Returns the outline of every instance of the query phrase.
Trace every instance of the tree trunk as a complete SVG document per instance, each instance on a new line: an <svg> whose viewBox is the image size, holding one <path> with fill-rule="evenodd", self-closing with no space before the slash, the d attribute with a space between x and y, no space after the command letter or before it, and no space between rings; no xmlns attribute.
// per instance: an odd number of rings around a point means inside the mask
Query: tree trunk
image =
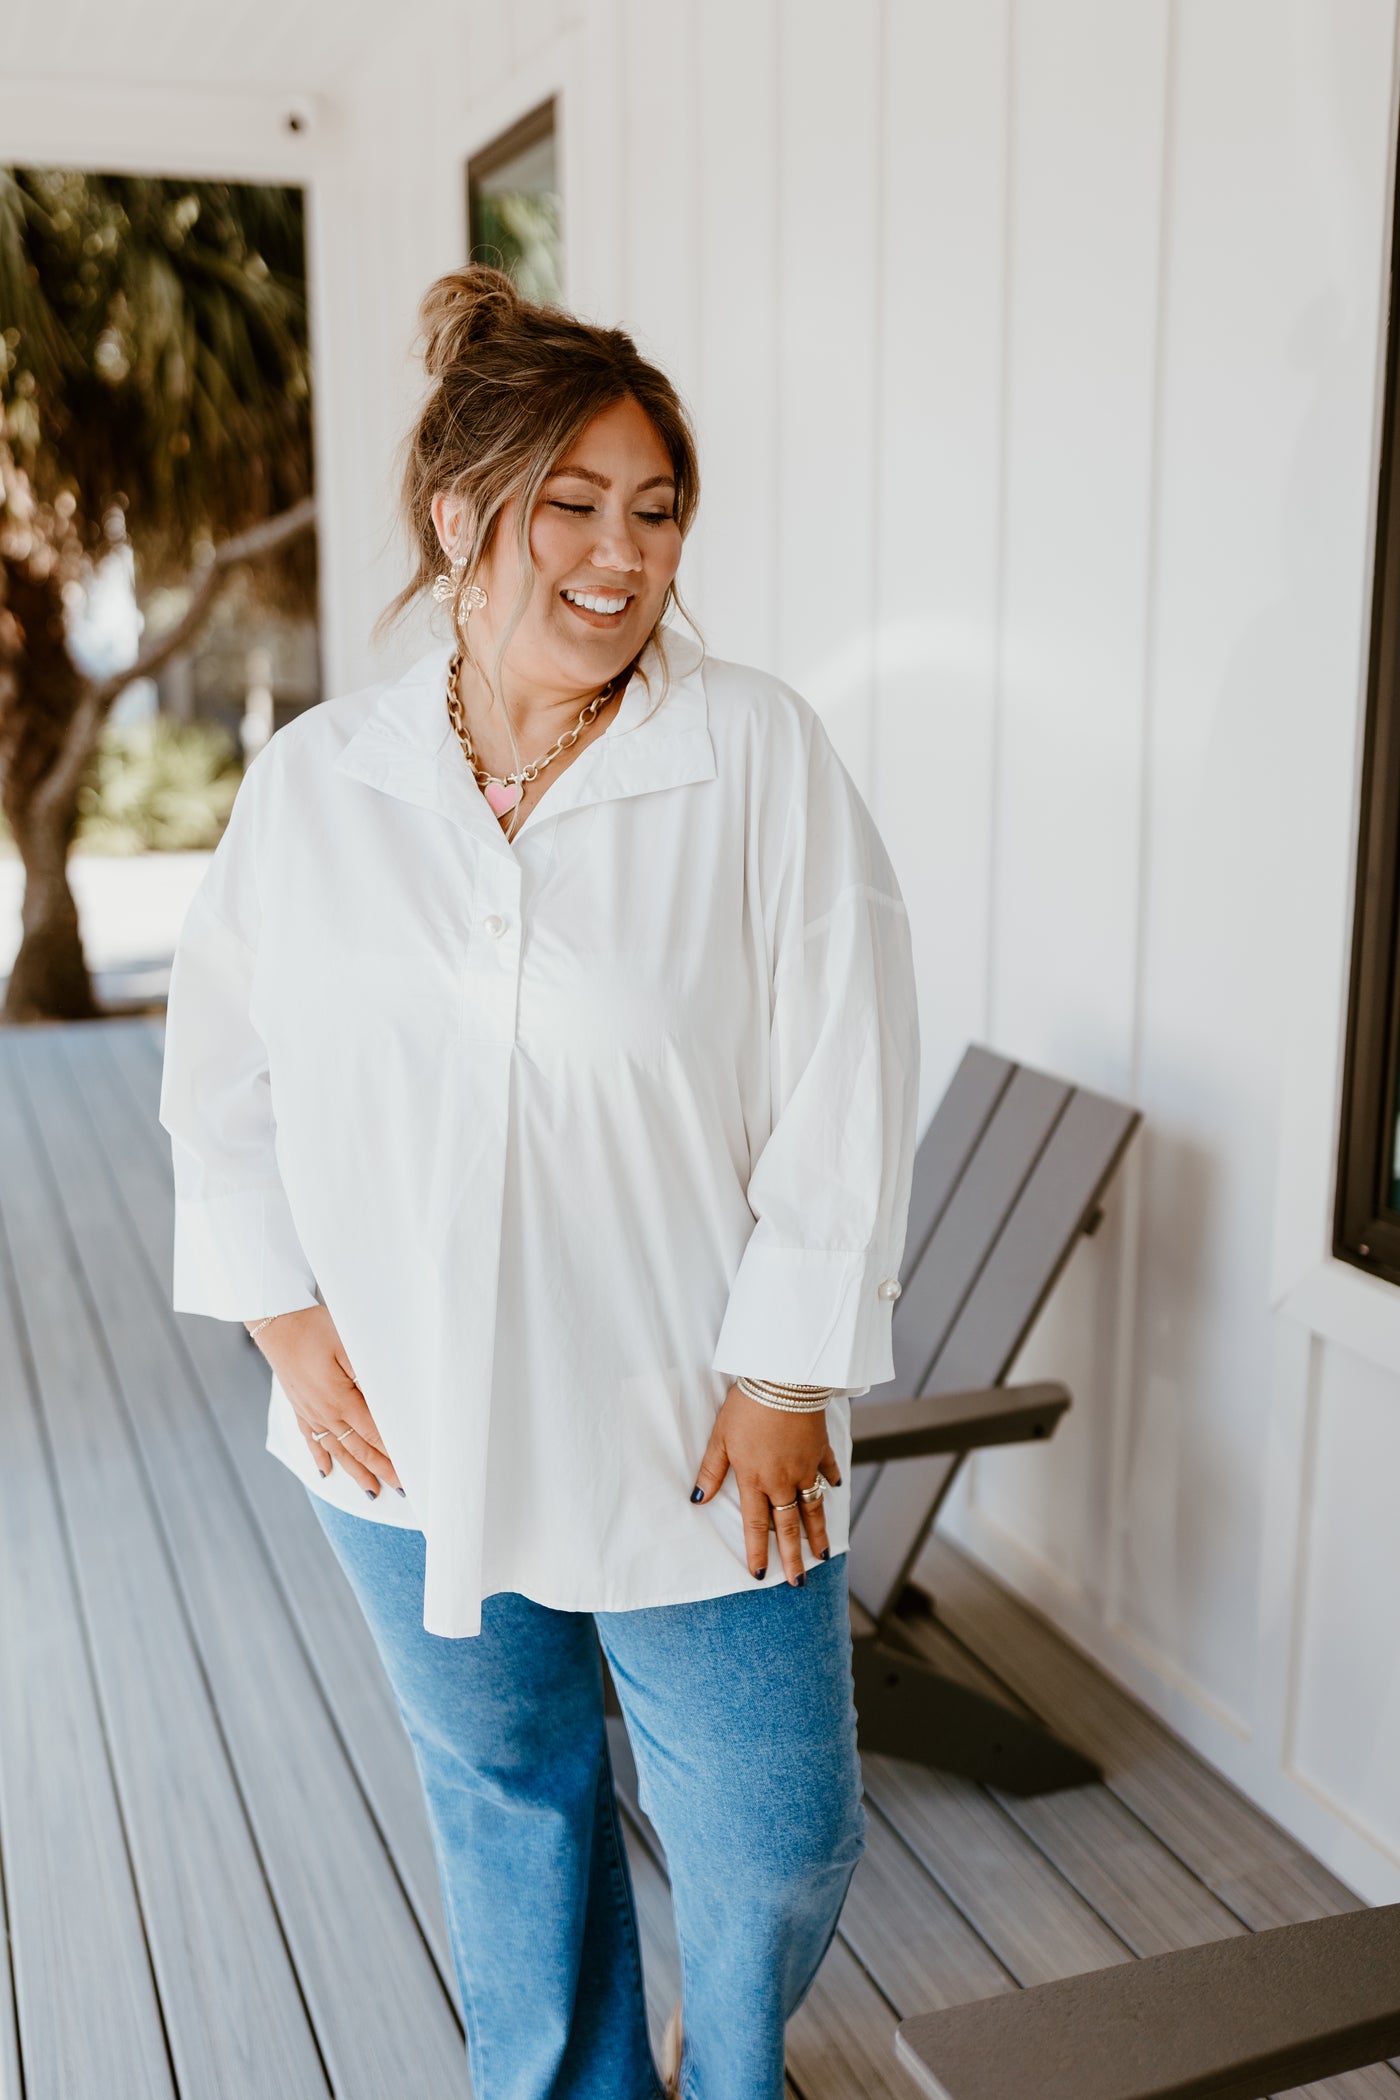
<svg viewBox="0 0 1400 2100"><path fill-rule="evenodd" d="M99 1013L82 948L76 907L67 879L67 858L77 819L77 788L56 791L53 778L74 736L86 733L87 713L79 714L85 684L67 652L61 591L56 577L36 577L18 563L6 566L6 610L18 631L20 647L10 660L0 702L0 798L26 872L21 944L9 979L2 1016L7 1023L95 1018Z"/></svg>
<svg viewBox="0 0 1400 2100"><path fill-rule="evenodd" d="M21 941L8 982L3 1012L4 1021L12 1024L58 1019L92 1019L100 1014L82 948L76 905L68 882L66 864L77 812L72 802L65 813L29 820L17 840L25 871Z"/></svg>
<svg viewBox="0 0 1400 2100"><path fill-rule="evenodd" d="M223 542L199 572L184 613L124 670L101 679L84 678L68 654L59 567L0 561L0 800L27 873L21 939L0 1019L11 1022L100 1017L82 950L77 914L65 867L75 830L79 790L113 703L132 680L154 673L199 634L235 566L267 560L315 527L315 499L308 497Z"/></svg>

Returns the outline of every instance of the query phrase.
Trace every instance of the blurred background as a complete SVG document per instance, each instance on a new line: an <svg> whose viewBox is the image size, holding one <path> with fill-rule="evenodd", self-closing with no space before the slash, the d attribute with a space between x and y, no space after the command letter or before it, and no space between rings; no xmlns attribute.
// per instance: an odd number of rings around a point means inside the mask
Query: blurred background
<svg viewBox="0 0 1400 2100"><path fill-rule="evenodd" d="M3 889L0 906L16 964L6 986L11 1019L137 1009L164 994L172 925L230 810L242 764L287 716L320 695L304 199L300 188L13 165L0 171L0 357L3 361L0 552L3 569ZM72 845L78 922L63 880L64 849Z"/></svg>

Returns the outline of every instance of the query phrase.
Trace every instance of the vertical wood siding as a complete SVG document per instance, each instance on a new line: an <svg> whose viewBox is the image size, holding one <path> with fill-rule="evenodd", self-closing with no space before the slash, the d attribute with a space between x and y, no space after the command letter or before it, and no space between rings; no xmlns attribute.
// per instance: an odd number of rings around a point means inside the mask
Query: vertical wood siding
<svg viewBox="0 0 1400 2100"><path fill-rule="evenodd" d="M1077 1408L1050 1450L987 1454L950 1517L965 1540L1367 1893L1400 1895L1400 1669L1377 1596L1400 1590L1400 1533L1356 1476L1400 1459L1400 1370L1294 1343L1275 1267L1309 1201L1308 1247L1325 1249L1325 1221L1278 1110L1293 1016L1320 1006L1311 1063L1289 1079L1315 1146L1332 1112L1364 624L1391 157L1393 0L1269 1L785 0L580 0L571 104L571 297L632 329L679 381L701 428L705 500L681 578L713 650L774 667L815 703L889 841L915 920L929 1111L970 1036L1141 1102L1148 1125L1099 1235L1080 1250L1023 1364L1072 1379ZM502 66L501 8L480 3L482 66Z"/></svg>

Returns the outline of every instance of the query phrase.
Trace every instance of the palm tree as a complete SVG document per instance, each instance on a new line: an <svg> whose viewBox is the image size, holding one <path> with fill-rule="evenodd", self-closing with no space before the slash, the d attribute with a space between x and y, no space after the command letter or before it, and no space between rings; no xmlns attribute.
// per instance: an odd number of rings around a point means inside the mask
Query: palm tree
<svg viewBox="0 0 1400 2100"><path fill-rule="evenodd" d="M8 987L4 1019L85 1018L97 1013L66 870L81 786L112 704L131 679L150 674L197 633L235 563L257 563L262 592L288 609L306 610L315 599L310 386L301 192L291 188L0 168L0 802L26 870L23 935ZM185 582L193 585L187 612L121 675L86 678L66 648L65 600L100 557L123 539L132 546L139 594Z"/></svg>

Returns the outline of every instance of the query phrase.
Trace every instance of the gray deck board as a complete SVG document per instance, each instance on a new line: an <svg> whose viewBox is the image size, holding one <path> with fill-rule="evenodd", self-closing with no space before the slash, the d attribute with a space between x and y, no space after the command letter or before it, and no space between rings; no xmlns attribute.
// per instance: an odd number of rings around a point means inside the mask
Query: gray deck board
<svg viewBox="0 0 1400 2100"><path fill-rule="evenodd" d="M411 1751L362 1614L307 1505L304 1487L264 1450L269 1377L265 1358L233 1324L181 1317L183 1335L204 1392L209 1395L215 1427L259 1526L264 1546L328 1706L337 1717L346 1748L447 1990L455 1999L456 1987L432 1848ZM148 1046L134 1033L70 1048L74 1076L115 1165L132 1230L165 1288L168 1276L173 1216L166 1135L154 1118L160 1073Z"/></svg>
<svg viewBox="0 0 1400 2100"><path fill-rule="evenodd" d="M841 1919L840 1934L868 1974L879 1979L881 1989L899 2015L961 2003L1016 1988L1013 1977L910 1852L902 1836L872 1800L867 1800L868 1829L867 1849L856 1871Z"/></svg>
<svg viewBox="0 0 1400 2100"><path fill-rule="evenodd" d="M456 2012L447 1999L324 1702L310 1691L306 1658L181 1346L180 1328L195 1323L169 1313L164 1284L150 1273L108 1174L100 1134L88 1121L60 1046L45 1044L40 1031L21 1031L5 1044L4 1062L23 1067L37 1100L75 1248L163 1526L233 1769L313 2028L336 2095L371 2100L405 2086L425 2100L459 2100L465 2085L465 2053ZM198 1813L181 1803L182 1844L199 1837ZM207 1904L223 1907L218 1879L204 1890ZM115 1529L110 1516L94 1525L100 1536ZM366 1913L376 1920L372 1936L360 1928ZM187 2009L173 1996L169 2016ZM73 1054L95 1054L85 1042Z"/></svg>
<svg viewBox="0 0 1400 2100"><path fill-rule="evenodd" d="M911 1850L1019 1984L1040 1983L1131 1958L1128 1949L1049 1861L1026 1841L995 1800L973 1783L882 1756L865 1758L866 1787L874 1803L898 1827Z"/></svg>
<svg viewBox="0 0 1400 2100"><path fill-rule="evenodd" d="M174 1315L168 1307L172 1211L168 1141L157 1121L162 1029L135 1020L0 1035L0 1435L0 1898L8 1905L15 1983L0 1969L0 2100L257 2100L470 2094L435 1866L410 1747L354 1599L294 1478L265 1452L267 1365L234 1324ZM936 1536L919 1566L938 1598L940 1622L908 1619L905 1636L955 1674L1034 1712L1105 1765L1105 1785L1021 1800L885 1758L866 1759L869 1841L826 1963L789 2031L789 2100L908 2100L916 2088L892 2050L896 2019L1156 1951L1351 1907L1360 1900L1024 1607ZM615 1757L643 1939L649 2022L657 2045L680 1982L663 1856L636 1802L614 1724ZM1396 2072L1384 2065L1308 2089L1314 2100L1400 2100Z"/></svg>
<svg viewBox="0 0 1400 2100"><path fill-rule="evenodd" d="M1249 1929L1256 1930L1364 1906L1356 1895L1084 1656L953 1547L935 1535L926 1547L919 1573L934 1595L939 1617L954 1635L1052 1728L1105 1767L1106 1785Z"/></svg>
<svg viewBox="0 0 1400 2100"><path fill-rule="evenodd" d="M10 1947L9 1916L2 1876L0 1876L0 1933L3 1937L3 1957L0 1961L0 2100L22 2100L18 2038L13 1991L13 1977ZM0 1830L0 1852L4 1848Z"/></svg>
<svg viewBox="0 0 1400 2100"><path fill-rule="evenodd" d="M73 1222L101 1202L66 1086L46 1102L57 1076L52 1062L0 1037L0 1154L7 1162L0 1204L64 1530L67 1535L108 1750L121 1799L126 1838L177 2083L220 2100L232 2092L279 2100L291 2076L308 2096L327 2090L294 1973L280 1942L263 1872L220 1735L112 1360L135 1308L92 1301ZM182 1844L169 1844L169 1803L184 1807ZM65 1217L57 1184L66 1180L69 1206Z"/></svg>
<svg viewBox="0 0 1400 2100"><path fill-rule="evenodd" d="M34 1398L7 1237L0 1229L0 1526L0 1817L16 2013L24 2036L26 2100L106 2100L114 2088L139 2100L168 2100L174 2090L112 1767L89 1663L85 1627ZM88 2017L75 2023L69 2008L85 1998Z"/></svg>
<svg viewBox="0 0 1400 2100"><path fill-rule="evenodd" d="M1105 1785L1014 1805L1015 1812L1038 1843L1059 1841L1055 1826L1084 1813L1075 1803L1096 1801L1101 1815L1106 1796L1127 1809L1221 1906L1201 1914L1201 1939L1227 1937L1234 1924L1256 1931L1362 1907L1359 1897L1065 1640L949 1543L934 1537L922 1557L919 1574L935 1594L940 1619L966 1651L967 1659L1103 1766ZM1382 2064L1306 2087L1310 2100L1400 2100L1400 2079L1394 2066ZM1150 1918L1159 1943L1138 1953L1196 1944L1194 1912L1181 1913L1179 1885L1172 1903L1150 1906L1142 1888L1132 1890L1135 1916ZM1120 1880L1106 1859L1092 1871ZM952 1645L945 1637L937 1652L946 1667ZM1175 1928L1182 1935L1161 1944L1162 1936Z"/></svg>
<svg viewBox="0 0 1400 2100"><path fill-rule="evenodd" d="M787 2049L789 2079L806 2100L913 2100L919 2090L886 2041L893 2012L839 1934L832 1944L813 1988L788 2025Z"/></svg>
<svg viewBox="0 0 1400 2100"><path fill-rule="evenodd" d="M992 1790L992 1799L1137 1957L1243 1934L1248 1928L1105 1786L1086 1786L1030 1798ZM903 1621L907 1633L918 1649L947 1675L1027 1711L981 1663L932 1619Z"/></svg>

